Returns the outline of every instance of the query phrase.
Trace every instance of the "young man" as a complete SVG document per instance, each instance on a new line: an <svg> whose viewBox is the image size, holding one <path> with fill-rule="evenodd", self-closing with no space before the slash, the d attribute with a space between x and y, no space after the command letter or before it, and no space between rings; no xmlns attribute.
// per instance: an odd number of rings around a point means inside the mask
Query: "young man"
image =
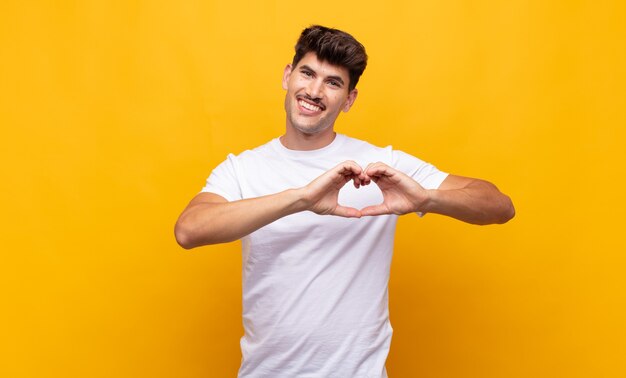
<svg viewBox="0 0 626 378"><path fill-rule="evenodd" d="M341 377L386 377L385 364L390 345L392 330L389 322L387 288L397 216L412 213L437 213L475 224L504 223L514 216L511 200L486 181L447 174L412 156L389 147L381 148L334 132L334 124L340 112L349 110L357 97L356 85L368 59L363 46L346 32L313 25L303 31L297 43L293 62L285 68L282 85L285 90L286 133L264 145L237 155L231 155L212 172L203 191L193 199L177 221L175 232L177 241L185 248L243 239L243 317L245 333L241 340L242 360L239 377Z"/></svg>

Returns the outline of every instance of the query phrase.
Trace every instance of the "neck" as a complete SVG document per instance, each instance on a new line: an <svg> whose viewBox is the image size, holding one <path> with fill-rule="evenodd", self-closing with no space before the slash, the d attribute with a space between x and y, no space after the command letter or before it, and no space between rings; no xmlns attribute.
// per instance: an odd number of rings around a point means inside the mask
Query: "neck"
<svg viewBox="0 0 626 378"><path fill-rule="evenodd" d="M284 147L292 150L307 151L319 149L327 146L332 143L335 138L336 134L332 128L332 127L315 134L307 134L289 127L287 127L286 133L279 138Z"/></svg>

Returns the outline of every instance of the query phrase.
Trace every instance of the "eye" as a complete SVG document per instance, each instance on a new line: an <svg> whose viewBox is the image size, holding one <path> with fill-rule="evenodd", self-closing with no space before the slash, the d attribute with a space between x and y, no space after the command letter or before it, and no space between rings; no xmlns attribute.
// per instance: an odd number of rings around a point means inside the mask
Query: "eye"
<svg viewBox="0 0 626 378"><path fill-rule="evenodd" d="M314 74L310 71L306 70L302 70L301 72L304 76L308 77L312 77L313 75Z"/></svg>
<svg viewBox="0 0 626 378"><path fill-rule="evenodd" d="M330 85L334 87L339 87L337 88L341 87L341 85L338 81L332 80L328 82L329 84Z"/></svg>

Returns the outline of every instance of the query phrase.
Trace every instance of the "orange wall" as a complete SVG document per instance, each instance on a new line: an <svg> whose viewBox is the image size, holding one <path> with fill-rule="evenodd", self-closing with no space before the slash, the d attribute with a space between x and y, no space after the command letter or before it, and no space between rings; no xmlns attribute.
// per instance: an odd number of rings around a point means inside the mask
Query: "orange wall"
<svg viewBox="0 0 626 378"><path fill-rule="evenodd" d="M355 107L338 121L338 131L408 151L452 173L488 178L513 198L519 214L505 226L475 227L433 215L421 219L410 215L400 220L390 288L392 321L395 331L388 369L391 377L626 377L626 251L623 233L626 87L625 8L623 1L511 1L404 1L389 5L357 1L300 3L291 1L3 1L0 7L0 83L2 250L0 269L0 377L233 377L239 364L240 310L240 260L238 243L184 251L173 241L173 223L189 199L200 189L209 173L230 152L240 152L281 134L284 127L282 72L301 29L314 22L349 30L366 45L370 58Z"/></svg>

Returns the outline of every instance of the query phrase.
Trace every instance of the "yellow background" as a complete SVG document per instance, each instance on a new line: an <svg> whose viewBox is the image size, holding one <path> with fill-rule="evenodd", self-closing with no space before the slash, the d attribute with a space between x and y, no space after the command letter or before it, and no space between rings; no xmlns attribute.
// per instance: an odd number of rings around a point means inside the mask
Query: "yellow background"
<svg viewBox="0 0 626 378"><path fill-rule="evenodd" d="M199 191L210 172L230 152L238 153L280 135L284 129L282 74L300 30L315 22L352 32L366 47L371 61L359 85L360 95L351 111L340 117L337 128L340 132L412 153L448 172L490 179L514 199L518 216L505 226L475 227L434 215L400 219L390 287L392 324L395 330L388 368L391 377L626 377L626 266L623 219L626 106L626 10L623 1L406 1L385 3L356 1L102 1L3 1L0 5L1 245L0 377L234 377L238 368L241 327L239 243L183 251L174 241L173 224L185 204Z"/></svg>

